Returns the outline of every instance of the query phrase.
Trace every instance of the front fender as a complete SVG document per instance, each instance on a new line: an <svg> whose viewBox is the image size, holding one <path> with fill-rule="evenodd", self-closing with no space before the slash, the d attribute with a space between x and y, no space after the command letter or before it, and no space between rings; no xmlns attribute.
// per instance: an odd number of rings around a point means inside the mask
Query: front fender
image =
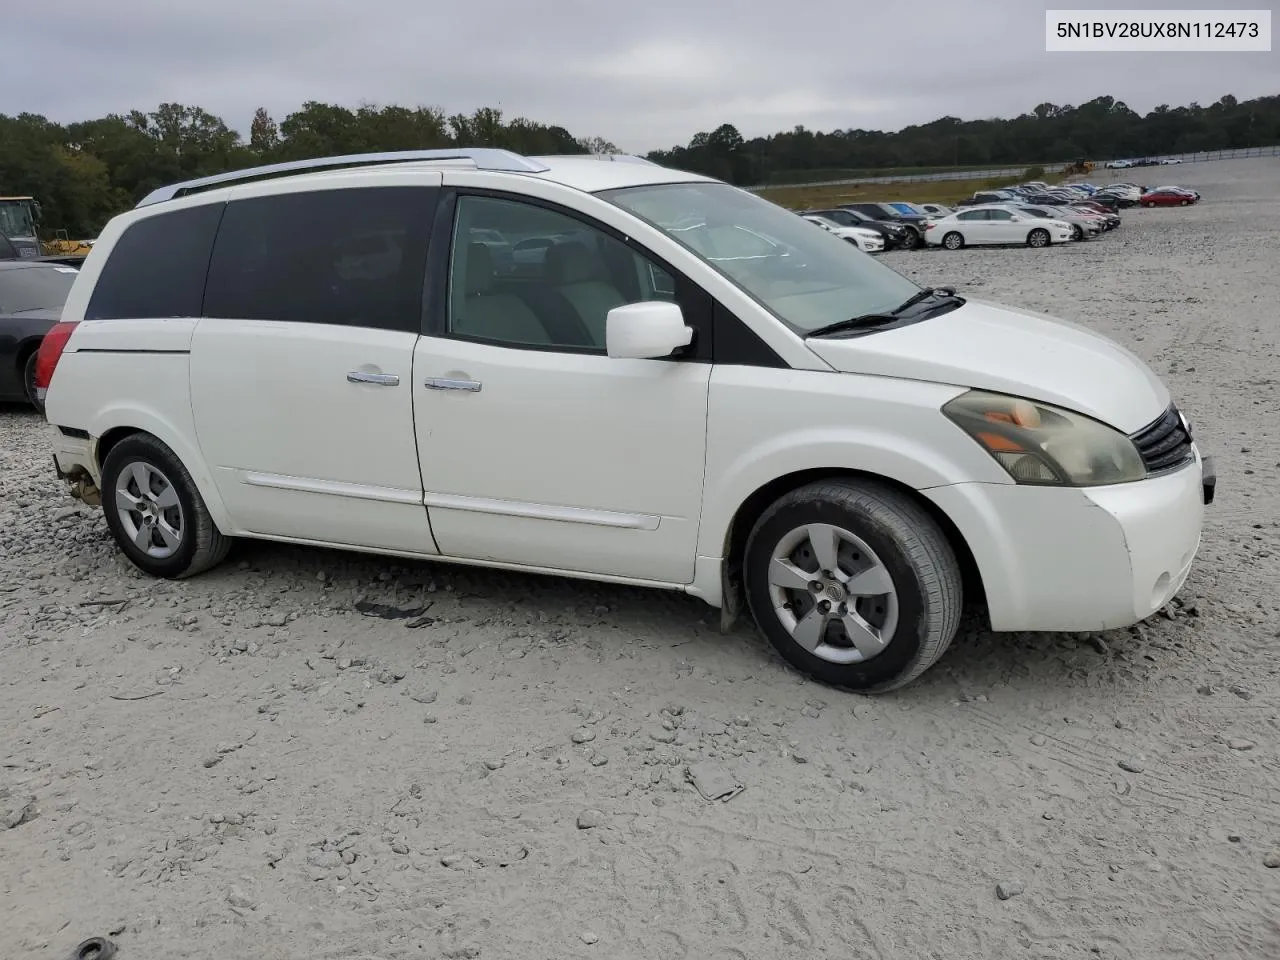
<svg viewBox="0 0 1280 960"><path fill-rule="evenodd" d="M803 371L780 372L741 367L717 369L713 375L708 418L708 451L698 555L723 558L728 531L739 508L754 493L782 477L811 470L849 470L881 476L916 490L978 480L991 483L1013 483L989 455L941 413L941 407L967 388L877 377Z"/></svg>

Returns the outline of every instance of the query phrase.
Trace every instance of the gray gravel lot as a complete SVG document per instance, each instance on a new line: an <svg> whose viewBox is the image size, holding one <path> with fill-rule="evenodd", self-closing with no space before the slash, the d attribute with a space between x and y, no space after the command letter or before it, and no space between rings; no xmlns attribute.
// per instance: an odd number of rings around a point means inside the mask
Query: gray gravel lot
<svg viewBox="0 0 1280 960"><path fill-rule="evenodd" d="M1206 198L1194 208L1127 211L1118 232L1064 249L894 253L885 260L919 280L1081 321L1116 338L1155 365L1219 461L1220 487L1197 566L1179 601L1138 628L1099 635L994 635L970 627L923 680L893 696L868 700L799 680L748 627L722 638L711 609L676 595L272 545L242 545L223 568L186 583L145 580L115 552L100 514L70 500L52 473L43 421L15 407L0 412L0 958L62 958L85 936L112 933L124 960L167 956L273 958L782 958L1280 958L1280 868L1280 792L1280 483L1277 305L1280 293L1280 158L1144 169L1139 176L1197 187ZM685 780L686 765L706 762L746 789L726 802L705 801ZM360 614L359 600L428 608L420 626Z"/></svg>

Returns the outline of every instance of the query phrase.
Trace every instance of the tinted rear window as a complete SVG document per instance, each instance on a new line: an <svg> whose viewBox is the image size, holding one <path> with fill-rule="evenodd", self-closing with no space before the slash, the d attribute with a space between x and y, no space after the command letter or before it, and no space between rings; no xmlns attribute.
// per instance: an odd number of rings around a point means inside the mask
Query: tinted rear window
<svg viewBox="0 0 1280 960"><path fill-rule="evenodd" d="M215 203L149 216L128 226L110 251L85 312L86 320L136 318L198 317L214 238L224 205Z"/></svg>
<svg viewBox="0 0 1280 960"><path fill-rule="evenodd" d="M210 268L203 315L214 317L346 325L415 332L419 330L427 248L439 190L431 187L373 187L301 192L232 201L220 228Z"/></svg>

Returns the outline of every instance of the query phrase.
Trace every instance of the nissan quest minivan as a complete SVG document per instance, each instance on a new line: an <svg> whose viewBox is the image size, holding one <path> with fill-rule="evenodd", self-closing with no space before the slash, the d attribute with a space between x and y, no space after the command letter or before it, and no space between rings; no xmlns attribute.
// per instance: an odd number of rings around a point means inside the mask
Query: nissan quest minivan
<svg viewBox="0 0 1280 960"><path fill-rule="evenodd" d="M218 564L236 538L255 538L683 590L721 609L726 628L744 606L781 654L806 675L845 688L880 693L911 682L939 658L956 632L964 600L981 601L994 631L1092 631L1128 626L1163 607L1187 579L1216 477L1164 384L1132 353L1081 326L919 285L798 215L731 185L625 156L526 157L496 149L449 149L328 158L240 171L161 188L104 228L39 354L35 381L52 431L57 472L86 503L99 504L120 550L147 575L186 578Z"/></svg>

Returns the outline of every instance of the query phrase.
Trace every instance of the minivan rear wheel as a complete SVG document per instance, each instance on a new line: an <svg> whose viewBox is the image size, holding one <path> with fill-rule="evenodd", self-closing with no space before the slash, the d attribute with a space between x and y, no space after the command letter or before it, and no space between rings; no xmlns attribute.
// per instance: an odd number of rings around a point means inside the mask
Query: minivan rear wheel
<svg viewBox="0 0 1280 960"><path fill-rule="evenodd" d="M102 501L108 527L120 548L134 565L151 576L170 579L189 577L212 567L225 558L232 541L218 530L188 470L168 446L150 434L136 433L118 442L109 452L102 467Z"/></svg>
<svg viewBox="0 0 1280 960"><path fill-rule="evenodd" d="M908 684L936 662L958 630L963 598L960 567L949 541L932 517L911 498L879 482L834 480L809 484L778 499L757 521L747 543L744 574L746 599L757 625L783 657L804 674L834 686L871 693L885 692Z"/></svg>

